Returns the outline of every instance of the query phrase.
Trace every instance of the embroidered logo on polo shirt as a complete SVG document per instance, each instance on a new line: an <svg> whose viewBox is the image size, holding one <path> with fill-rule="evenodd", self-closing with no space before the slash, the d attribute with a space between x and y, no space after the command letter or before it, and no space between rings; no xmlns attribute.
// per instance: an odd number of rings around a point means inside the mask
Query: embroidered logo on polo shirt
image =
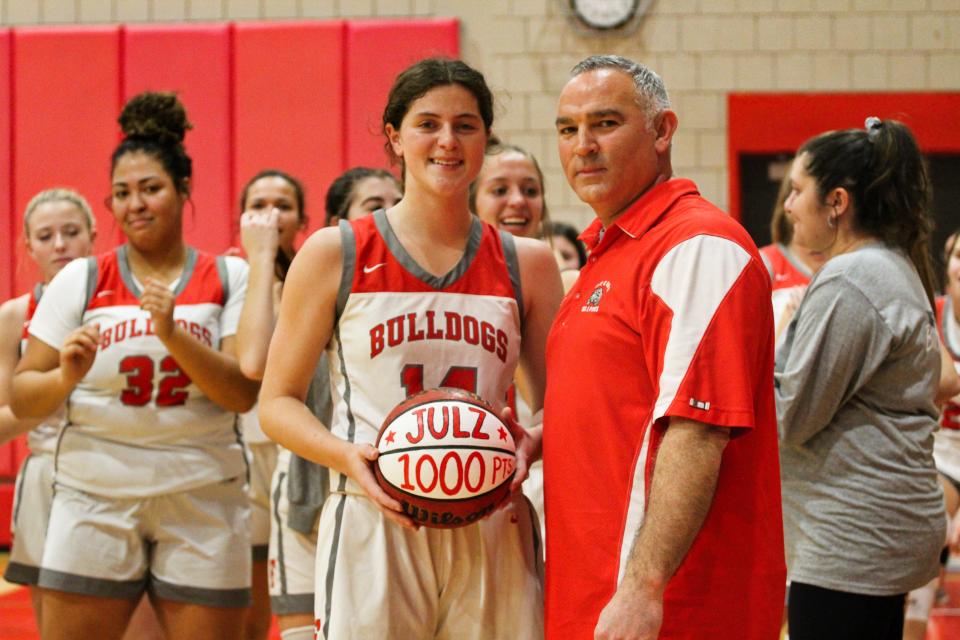
<svg viewBox="0 0 960 640"><path fill-rule="evenodd" d="M599 305L604 294L606 292L610 290L612 285L609 281L601 281L596 286L592 293L586 302L581 308L581 312L590 312L595 313L599 311Z"/></svg>

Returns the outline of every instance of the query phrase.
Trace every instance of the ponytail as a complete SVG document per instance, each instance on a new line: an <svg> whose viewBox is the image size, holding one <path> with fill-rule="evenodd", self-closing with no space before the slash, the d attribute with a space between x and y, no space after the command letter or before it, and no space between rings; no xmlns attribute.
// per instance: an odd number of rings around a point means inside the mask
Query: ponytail
<svg viewBox="0 0 960 640"><path fill-rule="evenodd" d="M931 215L932 189L925 162L910 128L897 121L871 117L866 120L866 128L827 132L813 138L802 145L797 154L806 154L807 172L816 180L820 197L825 201L827 194L836 188L844 188L850 194L856 213L854 223L858 229L883 241L886 245L901 249L914 264L928 298L933 307L937 279L930 255L933 224Z"/></svg>

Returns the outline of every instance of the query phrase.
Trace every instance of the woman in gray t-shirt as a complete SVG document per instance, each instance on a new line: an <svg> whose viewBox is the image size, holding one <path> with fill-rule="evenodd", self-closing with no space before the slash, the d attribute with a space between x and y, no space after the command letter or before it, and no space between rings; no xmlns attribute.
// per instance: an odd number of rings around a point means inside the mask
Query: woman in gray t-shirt
<svg viewBox="0 0 960 640"><path fill-rule="evenodd" d="M828 261L812 280L776 358L776 378L786 545L791 590L788 604L791 640L901 639L905 594L936 576L938 554L945 538L943 498L931 457L938 410L934 404L940 361L932 300L934 277L929 255L929 179L910 129L897 122L868 118L866 129L827 132L803 144L791 171L791 193L785 206L798 243L827 255Z"/></svg>

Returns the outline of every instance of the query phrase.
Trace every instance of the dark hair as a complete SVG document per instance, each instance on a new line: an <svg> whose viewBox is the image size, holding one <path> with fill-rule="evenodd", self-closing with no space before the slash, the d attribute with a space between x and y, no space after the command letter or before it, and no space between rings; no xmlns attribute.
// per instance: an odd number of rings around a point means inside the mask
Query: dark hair
<svg viewBox="0 0 960 640"><path fill-rule="evenodd" d="M577 230L571 224L558 221L553 223L552 228L552 235L564 237L572 243L576 249L580 268L584 267L587 261L587 254L584 244L580 241Z"/></svg>
<svg viewBox="0 0 960 640"><path fill-rule="evenodd" d="M827 194L837 188L844 188L850 195L855 211L854 224L860 230L882 240L886 245L901 248L910 258L918 272L928 297L933 305L936 278L930 255L930 240L933 224L930 212L932 196L931 185L925 163L915 139L908 127L897 121L868 118L867 129L854 129L827 132L809 140L800 147L798 155L804 154L805 169L816 181L820 197L825 203Z"/></svg>
<svg viewBox="0 0 960 640"><path fill-rule="evenodd" d="M458 84L471 93L477 101L479 112L488 134L494 119L492 94L486 83L483 74L461 61L442 58L428 58L416 62L398 75L389 93L387 103L382 116L382 131L386 137L388 124L398 130L412 103L423 96L433 88ZM398 160L387 136L385 148L392 164Z"/></svg>
<svg viewBox="0 0 960 640"><path fill-rule="evenodd" d="M252 185L261 179L273 177L282 179L292 187L297 205L298 222L302 223L306 220L305 199L304 190L300 181L286 172L276 169L266 169L259 172L247 181L241 192L239 203L241 213L245 211L249 192ZM275 272L280 282L284 281L292 261L292 256L288 256L284 251L278 249L275 262Z"/></svg>
<svg viewBox="0 0 960 640"><path fill-rule="evenodd" d="M192 124L188 121L185 108L174 93L144 92L133 97L125 105L118 119L124 137L111 156L111 174L115 169L118 160L126 154L139 151L149 155L158 161L171 178L176 189L181 193L189 195L189 180L192 176L192 162L182 143L187 130L192 129Z"/></svg>
<svg viewBox="0 0 960 640"><path fill-rule="evenodd" d="M772 242L784 245L789 245L792 239L793 233L793 226L791 221L785 212L785 203L791 191L791 185L790 166L792 166L792 159L787 165L787 171L782 180L779 187L771 218L770 229Z"/></svg>
<svg viewBox="0 0 960 640"><path fill-rule="evenodd" d="M549 242L552 235L552 225L545 197L545 182L544 175L538 162L533 154L518 146L501 142L498 137L492 136L490 141L485 150L485 158L511 152L520 154L531 162L537 174L543 199L543 203L539 233L541 239L545 239ZM469 206L471 211L476 213L476 202L482 168L480 174L469 186Z"/></svg>
<svg viewBox="0 0 960 640"><path fill-rule="evenodd" d="M337 218L346 219L353 198L356 185L367 178L380 178L393 180L402 191L403 184L388 170L365 167L355 167L348 170L335 179L328 189L325 202L325 225L329 225L332 219Z"/></svg>

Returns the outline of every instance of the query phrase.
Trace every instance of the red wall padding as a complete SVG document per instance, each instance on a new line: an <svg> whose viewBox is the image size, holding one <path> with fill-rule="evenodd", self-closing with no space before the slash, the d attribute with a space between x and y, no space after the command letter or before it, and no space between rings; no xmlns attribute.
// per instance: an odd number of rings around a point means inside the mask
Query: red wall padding
<svg viewBox="0 0 960 640"><path fill-rule="evenodd" d="M27 203L39 191L56 186L74 187L87 198L96 214L99 232L96 248L102 251L114 246L117 237L112 217L101 202L110 193L109 156L117 140L115 120L119 101L119 30L115 27L77 29L51 28L14 31L13 48L14 63L13 74L13 212L16 223L14 238L21 238L22 214ZM38 276L32 261L26 256L21 242L16 242L16 293L28 290Z"/></svg>
<svg viewBox="0 0 960 640"><path fill-rule="evenodd" d="M382 166L386 161L383 137L380 132L383 109L391 86L396 75L418 59L433 56L457 57L459 50L459 33L457 19L406 20L400 25L396 21L382 20L347 23L346 83L346 167L359 165Z"/></svg>
<svg viewBox="0 0 960 640"><path fill-rule="evenodd" d="M13 213L13 206L11 188L12 155L9 151L12 140L11 121L11 108L0 108L0 149L7 149L7 152L0 152L0 234L4 239L0 244L0 300L7 300L14 294L14 274L11 267L13 263L13 239L15 235L15 217ZM10 105L11 73L11 32L7 29L0 29L0 105Z"/></svg>
<svg viewBox="0 0 960 640"><path fill-rule="evenodd" d="M305 186L310 231L322 226L324 217L324 195L330 183L343 170L343 69L344 23L337 21L287 24L267 23L240 23L235 26L233 67L235 143L233 178L235 188L230 209L235 231L239 215L239 192L251 177L264 168L281 169L298 178ZM239 246L239 239L235 234L233 242Z"/></svg>
<svg viewBox="0 0 960 640"><path fill-rule="evenodd" d="M0 30L0 301L28 290L38 277L20 242L21 213L35 192L54 186L76 187L92 204L99 228L96 250L102 253L123 239L103 201L110 191L109 157L121 137L116 120L125 99L146 89L178 91L196 128L187 134L185 144L195 163L192 197L196 210L186 209L184 227L187 242L207 251L221 252L236 243L238 191L248 178L264 167L282 168L303 180L312 230L323 223L323 201L329 183L344 169L359 164L386 166L378 122L395 73L417 59L431 55L458 55L458 23L455 19L395 21L151 25ZM13 474L26 449L21 442L0 447L0 479ZM0 512L6 505L2 494Z"/></svg>
<svg viewBox="0 0 960 640"><path fill-rule="evenodd" d="M192 199L196 209L186 208L184 215L184 233L188 243L206 251L220 252L228 248L231 235L232 167L230 80L230 27L226 24L209 25L147 25L127 26L124 31L123 99L147 90L176 91L187 108L188 116L195 128L186 134L185 145L193 161Z"/></svg>
<svg viewBox="0 0 960 640"><path fill-rule="evenodd" d="M732 94L728 96L728 145L729 207L731 215L739 219L741 206L739 156L748 153L792 153L805 141L812 136L828 130L863 127L865 118L871 116L896 119L905 122L914 133L921 148L926 153L960 153L960 129L956 126L960 105L960 93L876 93L798 94Z"/></svg>

